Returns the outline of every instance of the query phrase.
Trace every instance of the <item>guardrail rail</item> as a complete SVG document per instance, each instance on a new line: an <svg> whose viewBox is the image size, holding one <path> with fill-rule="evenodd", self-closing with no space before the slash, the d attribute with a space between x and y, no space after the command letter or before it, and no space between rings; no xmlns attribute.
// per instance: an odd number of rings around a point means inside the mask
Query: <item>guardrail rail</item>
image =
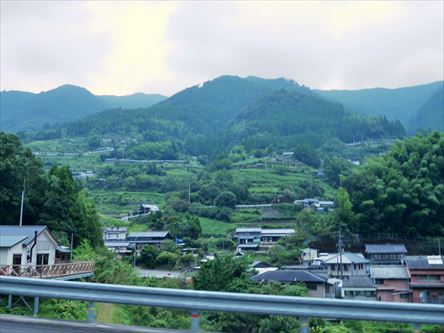
<svg viewBox="0 0 444 333"><path fill-rule="evenodd" d="M407 303L399 303L299 297L249 294L205 291L141 287L81 282L47 280L0 276L0 294L35 297L34 312L38 312L38 304L39 298L52 298L78 300L89 302L88 313L89 321L94 321L95 315L95 302L174 308L190 310L192 314L192 332L199 332L199 311L214 311L271 315L295 316L300 318L302 333L309 333L308 322L309 318L317 318L378 321L410 323L414 325L415 331L419 332L419 324L437 324L444 325L444 305L438 305Z"/></svg>

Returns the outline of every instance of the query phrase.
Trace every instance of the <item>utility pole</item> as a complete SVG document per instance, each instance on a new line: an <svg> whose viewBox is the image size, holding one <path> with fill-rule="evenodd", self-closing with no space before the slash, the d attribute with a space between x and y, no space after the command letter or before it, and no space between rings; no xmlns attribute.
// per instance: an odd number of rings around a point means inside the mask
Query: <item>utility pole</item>
<svg viewBox="0 0 444 333"><path fill-rule="evenodd" d="M337 248L339 252L340 262L340 276L342 280L343 278L343 263L342 258L344 243L343 245L342 234L342 225L340 225L340 229L339 232Z"/></svg>
<svg viewBox="0 0 444 333"><path fill-rule="evenodd" d="M20 216L19 225L21 228L23 221L23 207L24 203L25 189L25 178L23 184L23 189L21 197L21 203Z"/></svg>
<svg viewBox="0 0 444 333"><path fill-rule="evenodd" d="M189 184L188 189L188 202L190 205L191 201L191 184Z"/></svg>
<svg viewBox="0 0 444 333"><path fill-rule="evenodd" d="M71 233L71 237L70 248L70 262L72 262L73 256L73 233Z"/></svg>

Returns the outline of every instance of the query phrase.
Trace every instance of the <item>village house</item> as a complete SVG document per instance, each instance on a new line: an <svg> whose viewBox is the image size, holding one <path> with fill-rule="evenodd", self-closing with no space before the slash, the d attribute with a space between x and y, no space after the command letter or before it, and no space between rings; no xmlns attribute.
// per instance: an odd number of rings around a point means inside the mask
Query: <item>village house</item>
<svg viewBox="0 0 444 333"><path fill-rule="evenodd" d="M312 198L304 198L306 199L296 200L292 203L296 206L307 208L311 208L315 210L320 212L322 211L326 211L330 210L334 208L334 201L326 200L320 200Z"/></svg>
<svg viewBox="0 0 444 333"><path fill-rule="evenodd" d="M273 246L277 242L284 237L287 237L295 233L295 229L273 229L251 228L237 228L235 232L234 238L237 238L238 242L238 248L248 250L246 249L258 250L260 245L267 247Z"/></svg>
<svg viewBox="0 0 444 333"><path fill-rule="evenodd" d="M103 240L106 241L121 241L126 240L127 232L128 229L125 227L108 227L104 229L103 234Z"/></svg>
<svg viewBox="0 0 444 333"><path fill-rule="evenodd" d="M407 254L407 250L403 244L365 244L365 250L366 256L372 264L377 265L384 265L389 264L398 265L402 263L404 258Z"/></svg>
<svg viewBox="0 0 444 333"><path fill-rule="evenodd" d="M318 257L313 261L312 265L320 265L324 266L327 270L330 277L338 278L350 276L361 276L369 274L369 261L360 253L343 252L342 256L338 253L320 253Z"/></svg>
<svg viewBox="0 0 444 333"><path fill-rule="evenodd" d="M407 267L402 265L374 265L370 267L370 275L377 287L377 300L391 302L410 302L412 294L409 287L410 276Z"/></svg>
<svg viewBox="0 0 444 333"><path fill-rule="evenodd" d="M0 266L5 266L7 265L16 266L18 270L20 266L30 265L34 266L39 265L53 265L56 260L56 249L60 246L46 226L24 226L0 225Z"/></svg>
<svg viewBox="0 0 444 333"><path fill-rule="evenodd" d="M302 263L312 263L318 256L318 250L316 249L309 248L305 248L301 250L301 258L300 258Z"/></svg>
<svg viewBox="0 0 444 333"><path fill-rule="evenodd" d="M142 215L143 214L148 214L153 213L161 211L160 210L158 206L154 204L141 204L138 210L138 214Z"/></svg>
<svg viewBox="0 0 444 333"><path fill-rule="evenodd" d="M149 231L145 232L139 232L129 233L127 237L127 241L129 242L129 248L135 248L139 251L143 246L148 245L160 246L167 240L171 240L172 238L168 231Z"/></svg>
<svg viewBox="0 0 444 333"><path fill-rule="evenodd" d="M351 275L344 278L342 282L341 290L341 294L342 298L346 299L361 300L376 300L377 288L375 284L369 276L363 275Z"/></svg>
<svg viewBox="0 0 444 333"><path fill-rule="evenodd" d="M259 283L264 283L272 281L289 284L295 284L302 283L306 286L308 293L307 297L315 297L324 298L330 294L329 291L330 286L327 282L327 278L318 275L307 270L287 270L279 269L277 270L269 271L259 274L253 276L252 280Z"/></svg>
<svg viewBox="0 0 444 333"><path fill-rule="evenodd" d="M413 302L418 303L423 303L444 304L444 256L406 256L404 260L411 278L410 283L410 288L412 291Z"/></svg>

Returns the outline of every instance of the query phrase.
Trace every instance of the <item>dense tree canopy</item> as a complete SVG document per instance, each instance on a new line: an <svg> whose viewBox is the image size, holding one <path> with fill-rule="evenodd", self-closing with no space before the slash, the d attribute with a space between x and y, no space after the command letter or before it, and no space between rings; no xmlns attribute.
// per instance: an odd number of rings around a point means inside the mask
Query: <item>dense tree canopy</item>
<svg viewBox="0 0 444 333"><path fill-rule="evenodd" d="M26 183L23 224L28 225L47 225L60 241L66 242L73 232L75 244L79 244L83 239L88 239L95 247L101 240L101 232L97 214L94 204L73 178L69 168L65 166L59 167L55 166L46 174L40 160L34 156L30 150L23 147L16 136L0 133L0 213L2 217L2 224L19 224L21 192L23 188L23 183Z"/></svg>
<svg viewBox="0 0 444 333"><path fill-rule="evenodd" d="M395 143L386 155L378 158L374 158L361 168L355 170L343 181L343 185L349 193L354 212L358 221L351 230L368 233L384 232L393 232L404 233L414 236L433 236L444 235L444 133L433 132L427 136L419 135L406 140Z"/></svg>

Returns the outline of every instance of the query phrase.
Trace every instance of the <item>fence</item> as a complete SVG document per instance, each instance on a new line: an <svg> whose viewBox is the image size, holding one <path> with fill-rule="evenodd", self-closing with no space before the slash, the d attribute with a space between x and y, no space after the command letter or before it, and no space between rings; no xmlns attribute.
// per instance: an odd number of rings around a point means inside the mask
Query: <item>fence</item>
<svg viewBox="0 0 444 333"><path fill-rule="evenodd" d="M155 288L89 283L7 277L0 277L0 294L36 297L34 311L38 310L39 297L77 300L89 302L88 313L89 321L94 321L95 315L95 302L174 308L190 310L192 314L192 332L199 332L199 311L214 311L271 315L295 316L300 318L302 333L309 333L308 320L314 317L333 319L362 320L413 323L417 332L419 332L419 324L444 324L444 306L440 305L357 301L334 299L321 299L302 297L279 296L188 290Z"/></svg>
<svg viewBox="0 0 444 333"><path fill-rule="evenodd" d="M92 273L94 269L94 262L81 262L63 263L51 265L0 265L0 276L29 277L41 278L45 279L62 277L66 276L82 274L87 273Z"/></svg>

